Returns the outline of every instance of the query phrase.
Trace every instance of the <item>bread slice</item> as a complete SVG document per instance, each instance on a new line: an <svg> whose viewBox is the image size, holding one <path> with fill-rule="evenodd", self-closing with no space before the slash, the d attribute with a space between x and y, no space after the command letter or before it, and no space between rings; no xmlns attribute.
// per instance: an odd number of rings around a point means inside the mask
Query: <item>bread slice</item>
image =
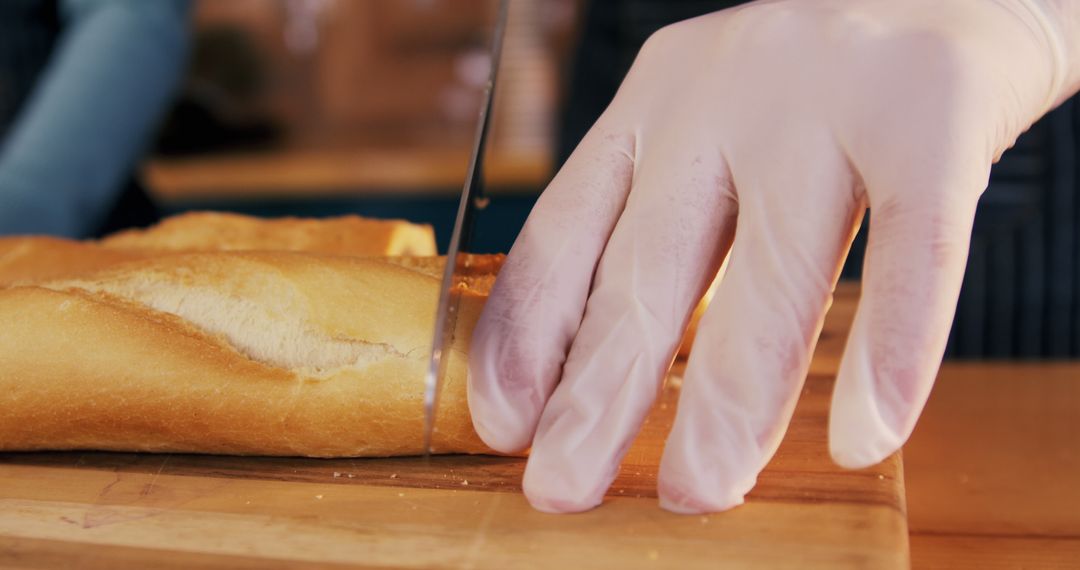
<svg viewBox="0 0 1080 570"><path fill-rule="evenodd" d="M0 289L0 436L0 450L93 449L103 450L309 456L383 456L422 453L423 381L429 355L442 260L434 259L369 259L286 252L178 254L130 261L84 277ZM433 444L437 452L488 453L471 426L466 399L466 357L472 330L502 257L476 256L463 292L459 321L452 343Z"/></svg>
<svg viewBox="0 0 1080 570"><path fill-rule="evenodd" d="M433 228L428 225L415 224L401 220L389 220L366 218L354 215L321 219L287 217L270 219L221 212L194 212L171 217L148 229L123 231L104 238L100 244L113 249L197 252L204 251L234 251L253 250L298 251L344 255L433 256L437 254Z"/></svg>

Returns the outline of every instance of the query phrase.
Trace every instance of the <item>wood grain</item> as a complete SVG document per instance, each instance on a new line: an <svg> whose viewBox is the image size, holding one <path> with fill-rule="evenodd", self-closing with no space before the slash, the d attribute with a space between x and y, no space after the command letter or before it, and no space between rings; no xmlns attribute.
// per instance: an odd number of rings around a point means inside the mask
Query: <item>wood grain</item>
<svg viewBox="0 0 1080 570"><path fill-rule="evenodd" d="M211 554L178 550L166 548L158 549L129 546L120 546L97 544L90 548L83 544L69 541L0 536L0 569L53 570L57 568L152 568L156 570L188 570L195 568L221 570L280 570L296 568L296 562L287 560L277 560L244 555ZM355 568L349 564L305 562L303 567L313 570Z"/></svg>
<svg viewBox="0 0 1080 570"><path fill-rule="evenodd" d="M944 366L922 417L907 446L908 500L913 532L988 534L1058 537L1080 537L1080 429L1080 363L1024 364L1020 363L974 364L951 363Z"/></svg>
<svg viewBox="0 0 1080 570"><path fill-rule="evenodd" d="M1080 568L1080 439L1080 363L998 363L947 363L943 368L921 419L904 452L914 568Z"/></svg>
<svg viewBox="0 0 1080 570"><path fill-rule="evenodd" d="M918 570L1004 570L1008 569L1073 570L1080 568L1080 539L1006 537L1002 536L913 534L911 538L912 568Z"/></svg>
<svg viewBox="0 0 1080 570"><path fill-rule="evenodd" d="M619 568L653 567L660 560L683 567L702 567L724 559L743 565L775 567L901 567L891 536L904 534L903 519L890 509L835 503L795 505L755 501L724 515L689 517L661 512L650 498L612 498L603 508L578 516L552 516L533 511L518 494L236 479L200 480L197 484L182 476L83 470L75 480L64 468L19 467L7 469L0 479L6 498L0 500L0 536L71 542L90 548L98 545L181 552L320 563L355 564L359 567L540 568L554 567Z"/></svg>

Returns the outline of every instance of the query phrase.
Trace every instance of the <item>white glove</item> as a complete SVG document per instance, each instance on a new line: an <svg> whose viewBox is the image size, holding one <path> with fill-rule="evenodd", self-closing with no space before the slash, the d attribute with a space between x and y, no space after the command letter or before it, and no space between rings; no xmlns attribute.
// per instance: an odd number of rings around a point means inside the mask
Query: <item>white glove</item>
<svg viewBox="0 0 1080 570"><path fill-rule="evenodd" d="M976 202L986 186L991 163L1037 118L1076 89L1069 65L1080 5L1066 0L773 0L749 4L665 27L647 41L615 98L538 201L504 266L473 336L469 402L476 428L487 445L507 453L531 447L523 491L536 509L555 512L583 511L599 504L660 388L692 309L730 251L729 268L698 331L659 475L659 502L670 511L689 513L724 510L741 503L781 440L802 385L842 261L867 206L873 209L862 297L835 388L829 430L831 457L850 469L875 464L899 448L911 432L940 365L964 270Z"/></svg>

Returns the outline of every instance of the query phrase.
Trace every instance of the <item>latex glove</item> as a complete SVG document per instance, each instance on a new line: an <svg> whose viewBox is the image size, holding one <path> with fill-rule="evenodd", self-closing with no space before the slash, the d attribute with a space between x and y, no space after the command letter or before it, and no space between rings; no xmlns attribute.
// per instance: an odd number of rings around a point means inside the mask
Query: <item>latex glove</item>
<svg viewBox="0 0 1080 570"><path fill-rule="evenodd" d="M964 270L976 202L986 186L991 163L1036 119L1076 88L1070 64L1078 5L1027 0L781 0L749 4L666 27L648 39L615 98L538 201L511 252L476 328L470 358L469 403L477 430L488 445L506 453L533 446L524 477L525 496L540 511L575 512L599 505L660 387L693 307L730 250L728 271L700 325L660 470L658 491L663 508L686 513L723 510L741 503L781 440L801 388L843 258L867 205L873 210L861 300L835 387L829 430L831 457L850 469L875 464L896 450L913 430L941 361Z"/></svg>

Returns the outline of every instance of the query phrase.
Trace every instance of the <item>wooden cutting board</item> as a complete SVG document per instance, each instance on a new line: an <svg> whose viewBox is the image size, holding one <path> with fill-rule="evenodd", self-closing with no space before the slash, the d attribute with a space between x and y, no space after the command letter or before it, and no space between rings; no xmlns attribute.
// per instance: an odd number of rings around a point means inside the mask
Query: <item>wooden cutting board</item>
<svg viewBox="0 0 1080 570"><path fill-rule="evenodd" d="M832 377L812 373L784 443L744 505L726 513L704 516L677 516L657 508L655 483L662 442L674 416L681 365L677 367L602 507L580 515L548 515L531 510L520 493L523 459L461 456L354 460L326 460L100 453L0 454L0 567L161 568L690 568L695 567L906 568L909 560L901 459L899 454L870 469L848 472L831 465L826 452L826 412ZM836 350L849 319L854 294L845 290L827 326L819 355Z"/></svg>

